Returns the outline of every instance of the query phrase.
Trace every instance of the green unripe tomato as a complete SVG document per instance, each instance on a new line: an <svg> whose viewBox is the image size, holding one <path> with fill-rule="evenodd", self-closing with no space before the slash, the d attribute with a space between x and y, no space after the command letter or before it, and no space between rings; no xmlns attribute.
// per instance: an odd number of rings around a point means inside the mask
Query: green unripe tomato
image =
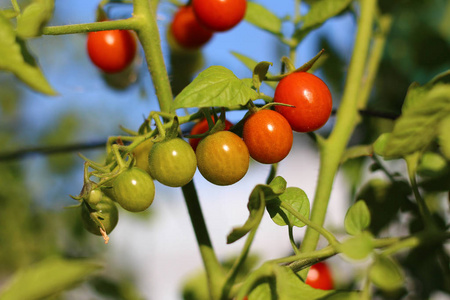
<svg viewBox="0 0 450 300"><path fill-rule="evenodd" d="M125 209L132 212L141 212L148 208L153 202L155 194L155 186L151 177L144 170L134 167L119 174L113 183L112 192L114 196L114 200L116 201Z"/></svg>
<svg viewBox="0 0 450 300"><path fill-rule="evenodd" d="M103 195L101 201L97 205L93 205L90 207L96 211L92 213L97 215L98 219L104 227L106 234L108 234L114 229L118 222L118 211L116 206L112 200L107 197ZM82 203L81 215L83 226L90 232L96 235L101 235L100 229L98 225L92 220L90 212L86 204Z"/></svg>
<svg viewBox="0 0 450 300"><path fill-rule="evenodd" d="M149 163L150 175L161 183L171 187L180 187L185 185L191 181L196 171L197 163L195 153L189 143L180 138L175 138L173 139L167 140L157 143L155 143L149 154Z"/></svg>
<svg viewBox="0 0 450 300"><path fill-rule="evenodd" d="M242 179L248 171L249 165L249 152L247 147L243 140L237 135L229 131L219 131L208 136L201 141L198 146L196 152L199 170L203 177L212 183L218 185L230 185L235 183Z"/></svg>
<svg viewBox="0 0 450 300"><path fill-rule="evenodd" d="M135 156L136 160L136 164L135 166L149 173L149 167L148 158L150 151L154 144L152 140L148 139L149 140L146 140L140 144L134 149L133 153Z"/></svg>

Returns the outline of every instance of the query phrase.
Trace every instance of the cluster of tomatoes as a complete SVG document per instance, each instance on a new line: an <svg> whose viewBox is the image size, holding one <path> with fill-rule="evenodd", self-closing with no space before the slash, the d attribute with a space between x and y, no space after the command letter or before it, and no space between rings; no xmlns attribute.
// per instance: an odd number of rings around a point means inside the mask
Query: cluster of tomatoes
<svg viewBox="0 0 450 300"><path fill-rule="evenodd" d="M189 143L178 136L166 138L156 142L150 139L141 142L133 151L135 163L115 177L111 186L101 188L100 197L97 192L84 197L86 204L83 210L83 219L92 233L101 234L99 230L104 225L103 231L109 233L117 223L117 210L114 205L114 201L125 209L132 212L144 211L152 204L155 194L154 179L169 187L181 187L190 182L198 168L203 177L214 184L223 186L234 184L244 177L249 167L250 157L263 164L272 164L280 162L288 155L293 143L293 131L306 132L317 130L325 124L330 116L332 107L331 93L325 83L314 75L306 72L294 72L281 79L275 90L274 102L287 105L274 105L275 110L265 108L259 109L253 106L243 123L242 138L231 131L233 124L226 120L219 131L211 130L205 118L193 126ZM99 216L91 216L97 212ZM214 118L210 120L215 123Z"/></svg>
<svg viewBox="0 0 450 300"><path fill-rule="evenodd" d="M186 49L198 49L209 41L215 32L222 32L227 31L234 27L244 18L246 10L246 0L193 0L189 5L179 7L170 26L169 36L170 34L179 46Z"/></svg>

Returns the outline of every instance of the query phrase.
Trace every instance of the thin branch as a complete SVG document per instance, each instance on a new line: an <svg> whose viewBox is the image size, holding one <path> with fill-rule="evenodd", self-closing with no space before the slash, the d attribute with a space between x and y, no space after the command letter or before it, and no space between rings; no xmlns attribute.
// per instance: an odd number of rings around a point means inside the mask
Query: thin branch
<svg viewBox="0 0 450 300"><path fill-rule="evenodd" d="M106 140L102 141L87 143L86 142L55 146L42 146L30 147L11 151L0 153L0 161L4 161L21 159L27 156L34 154L47 155L58 154L77 151L83 150L87 150L105 147L106 143Z"/></svg>

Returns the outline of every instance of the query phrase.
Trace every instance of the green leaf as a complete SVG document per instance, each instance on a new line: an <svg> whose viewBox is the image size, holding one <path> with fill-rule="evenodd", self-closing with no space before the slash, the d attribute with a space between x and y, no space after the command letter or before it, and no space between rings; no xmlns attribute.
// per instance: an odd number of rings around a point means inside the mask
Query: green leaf
<svg viewBox="0 0 450 300"><path fill-rule="evenodd" d="M13 73L17 77L25 83L31 88L39 92L50 95L55 95L56 93L49 84L39 68L35 60L28 51L24 41L16 38L16 35L13 27L10 21L0 12L0 70L8 71Z"/></svg>
<svg viewBox="0 0 450 300"><path fill-rule="evenodd" d="M373 145L373 150L375 154L385 157L386 145L390 137L391 133L383 133L377 138Z"/></svg>
<svg viewBox="0 0 450 300"><path fill-rule="evenodd" d="M340 245L338 250L342 253L347 257L354 260L362 260L368 257L372 252L374 248L373 239L372 235L367 232L363 232L356 236L350 238L346 240Z"/></svg>
<svg viewBox="0 0 450 300"><path fill-rule="evenodd" d="M248 68L253 71L258 64L258 62L257 61L250 58L249 57L239 53L232 51L231 54L237 58L240 61ZM276 88L277 83L275 82L265 81L265 83L274 89ZM270 75L270 72L267 72L267 75Z"/></svg>
<svg viewBox="0 0 450 300"><path fill-rule="evenodd" d="M421 176L426 177L438 177L446 173L448 166L447 162L444 157L437 153L433 152L425 152L421 158L420 162L417 169L417 173Z"/></svg>
<svg viewBox="0 0 450 300"><path fill-rule="evenodd" d="M357 235L361 233L370 225L371 217L370 212L365 202L361 200L359 200L349 208L345 217L344 223L346 232L351 235Z"/></svg>
<svg viewBox="0 0 450 300"><path fill-rule="evenodd" d="M277 265L264 265L248 277L242 286L247 287L249 283L253 283L251 291L248 295L248 300L289 300L293 299L300 300L310 300L321 299L335 292L331 290L325 290L315 289L303 282L297 274L288 267Z"/></svg>
<svg viewBox="0 0 450 300"><path fill-rule="evenodd" d="M370 211L370 215L375 217L371 219L369 229L375 236L383 229L389 225L392 220L395 220L402 204L408 202L408 195L412 192L407 182L399 181L392 182L377 178L371 180L365 184L357 194L357 199L365 200L364 201Z"/></svg>
<svg viewBox="0 0 450 300"><path fill-rule="evenodd" d="M387 158L392 158L400 156L404 157L415 152L424 150L437 136L440 122L450 114L450 85L439 84L434 86L430 91L423 95L423 99L421 102L409 107L396 122L393 130L386 145L384 156Z"/></svg>
<svg viewBox="0 0 450 300"><path fill-rule="evenodd" d="M263 6L251 1L247 1L247 7L245 16L245 20L255 26L261 29L276 35L281 35L281 27L282 23L280 19L274 14Z"/></svg>
<svg viewBox="0 0 450 300"><path fill-rule="evenodd" d="M357 291L338 291L336 292L331 294L320 299L321 300L359 300L360 298L360 293Z"/></svg>
<svg viewBox="0 0 450 300"><path fill-rule="evenodd" d="M287 203L303 216L309 220L310 206L309 200L306 194L302 189L295 187L288 187L283 194L281 194L278 198L271 201L267 204L267 209L273 221L278 225L282 226L287 225L301 227L306 225L284 208L280 207L282 201Z"/></svg>
<svg viewBox="0 0 450 300"><path fill-rule="evenodd" d="M42 34L42 29L47 22L51 19L54 7L54 0L35 0L24 9L23 13L18 16L17 21L17 33L19 37L25 38L29 38L38 36Z"/></svg>
<svg viewBox="0 0 450 300"><path fill-rule="evenodd" d="M284 179L278 177L273 180L275 181L273 185L257 185L251 193L249 198L248 207L250 214L245 224L240 227L234 228L227 238L227 243L229 244L234 242L238 240L244 236L253 229L258 227L263 216L265 207L266 199L274 199L285 191L282 187Z"/></svg>
<svg viewBox="0 0 450 300"><path fill-rule="evenodd" d="M370 268L369 273L369 277L372 282L382 290L391 291L398 289L402 287L404 283L404 276L402 271L399 265L391 258L384 255L378 255Z"/></svg>
<svg viewBox="0 0 450 300"><path fill-rule="evenodd" d="M374 152L374 148L373 145L358 145L347 149L343 155L342 159L341 160L341 164L347 161L347 160L362 157L368 156L372 156Z"/></svg>
<svg viewBox="0 0 450 300"><path fill-rule="evenodd" d="M326 21L331 18L337 15L346 9L353 0L317 0L311 4L310 10L308 12L302 19L303 23L301 28L297 30L294 34L294 38L300 41L311 31L319 27Z"/></svg>
<svg viewBox="0 0 450 300"><path fill-rule="evenodd" d="M447 160L450 160L450 129L449 131L450 125L450 116L449 116L445 118L441 121L441 122L438 129L438 141L442 154L445 156Z"/></svg>
<svg viewBox="0 0 450 300"><path fill-rule="evenodd" d="M286 181L283 177L279 176L277 176L271 181L269 185L274 193L275 196L283 193L286 189L287 182ZM266 195L266 200L269 200L274 199L270 197L270 195Z"/></svg>
<svg viewBox="0 0 450 300"><path fill-rule="evenodd" d="M260 85L261 87L262 82L266 77L266 75L268 72L269 67L273 65L271 62L267 62L263 61L264 62L259 62L255 67L253 71L252 82L253 82L253 86L259 91Z"/></svg>
<svg viewBox="0 0 450 300"><path fill-rule="evenodd" d="M185 88L178 94L174 101L175 108L204 107L230 107L247 104L249 100L254 100L258 98L258 93L233 74L233 72L226 68L221 66L212 66L202 72Z"/></svg>
<svg viewBox="0 0 450 300"><path fill-rule="evenodd" d="M276 278L276 292L279 300L290 300L295 299L302 300L319 299L333 292L329 290L328 291L317 289L315 289L304 283L296 273L291 269L287 267L277 265L273 267Z"/></svg>
<svg viewBox="0 0 450 300"><path fill-rule="evenodd" d="M93 261L87 260L76 259L71 260L58 258L50 258L17 272L13 277L10 282L5 285L0 293L1 300L12 300L19 299L24 300L41 299L55 294L70 288L86 279L87 276L101 268L101 265Z"/></svg>

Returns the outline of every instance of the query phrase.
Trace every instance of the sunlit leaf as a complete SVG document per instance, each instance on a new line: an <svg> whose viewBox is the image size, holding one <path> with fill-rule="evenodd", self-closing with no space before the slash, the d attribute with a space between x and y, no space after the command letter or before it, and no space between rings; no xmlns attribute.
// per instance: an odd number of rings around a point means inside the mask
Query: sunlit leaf
<svg viewBox="0 0 450 300"><path fill-rule="evenodd" d="M16 39L16 35L13 27L10 21L0 12L0 70L8 71L13 73L17 77L33 89L39 92L50 95L55 95L56 93L52 88L46 79L38 66L36 61L28 51L24 41L20 39Z"/></svg>
<svg viewBox="0 0 450 300"><path fill-rule="evenodd" d="M251 88L241 80L234 75L233 72L226 68L221 66L212 66L202 72L185 88L177 96L174 101L174 105L176 109L180 108L197 107L231 107L241 105L245 105L248 101L257 99L258 95L256 91Z"/></svg>
<svg viewBox="0 0 450 300"><path fill-rule="evenodd" d="M283 194L279 195L277 199L270 201L267 205L267 209L273 221L278 225L282 226L287 225L301 227L305 226L305 224L284 208L280 207L281 202L285 202L289 204L293 208L301 215L308 219L309 219L310 207L309 199L304 191L299 188L295 187L288 187Z"/></svg>
<svg viewBox="0 0 450 300"><path fill-rule="evenodd" d="M76 259L71 260L56 258L52 258L43 261L17 272L10 281L3 288L0 292L0 298L3 300L14 300L18 299L25 300L41 299L55 294L72 287L76 284L86 279L87 276L100 269L101 265L93 261Z"/></svg>
<svg viewBox="0 0 450 300"><path fill-rule="evenodd" d="M245 18L246 21L261 29L269 32L275 34L280 34L281 28L281 20L269 10L263 6L257 3L248 0Z"/></svg>
<svg viewBox="0 0 450 300"><path fill-rule="evenodd" d="M35 0L30 4L29 4L17 18L17 33L20 37L25 38L35 37L42 34L42 29L47 22L51 19L54 7L54 0Z"/></svg>
<svg viewBox="0 0 450 300"><path fill-rule="evenodd" d="M403 114L397 121L386 145L384 156L388 158L392 158L400 156L404 157L412 153L425 149L437 136L440 122L450 114L450 85L439 84L433 87L430 91L423 95L422 101L404 110Z"/></svg>

